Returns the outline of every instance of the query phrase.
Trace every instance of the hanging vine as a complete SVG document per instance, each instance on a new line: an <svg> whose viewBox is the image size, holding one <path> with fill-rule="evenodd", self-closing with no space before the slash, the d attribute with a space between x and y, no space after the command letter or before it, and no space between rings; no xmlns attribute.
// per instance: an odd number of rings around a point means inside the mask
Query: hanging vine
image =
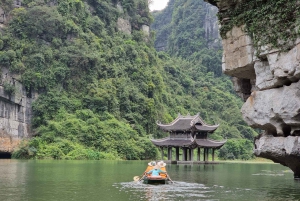
<svg viewBox="0 0 300 201"><path fill-rule="evenodd" d="M258 51L261 51L261 47L268 45L269 48L278 48L283 51L287 51L293 46L296 39L299 35L300 15L300 2L297 0L291 0L287 1L283 0L248 0L228 9L224 12L220 11L218 17L222 25L220 32L222 38L226 38L226 33L236 26L246 25L246 32L252 37L254 45Z"/></svg>

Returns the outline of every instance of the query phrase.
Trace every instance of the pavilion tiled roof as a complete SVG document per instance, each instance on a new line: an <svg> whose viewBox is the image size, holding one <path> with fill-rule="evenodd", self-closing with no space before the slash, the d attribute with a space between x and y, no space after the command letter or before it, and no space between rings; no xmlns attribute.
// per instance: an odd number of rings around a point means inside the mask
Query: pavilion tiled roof
<svg viewBox="0 0 300 201"><path fill-rule="evenodd" d="M221 148L226 142L228 140L220 141L216 141L209 139L195 139L195 141L199 148L200 147L216 148Z"/></svg>
<svg viewBox="0 0 300 201"><path fill-rule="evenodd" d="M198 116L184 116L178 115L178 116L174 121L169 124L165 124L157 123L158 126L163 130L171 131L180 130L190 130L192 127L194 125L190 123Z"/></svg>
<svg viewBox="0 0 300 201"><path fill-rule="evenodd" d="M219 125L208 125L203 121L198 112L198 114L193 116L187 115L188 116L183 116L179 114L177 118L175 120L168 124L157 123L157 124L162 130L169 131L185 131L190 130L193 128L200 131L206 131L211 132L217 129Z"/></svg>
<svg viewBox="0 0 300 201"><path fill-rule="evenodd" d="M198 139L188 138L190 139L184 138L168 138L170 137L162 139L157 140L153 139L151 140L154 145L161 147L190 147L213 148L220 148L225 144L226 140L222 141L216 141L209 139Z"/></svg>
<svg viewBox="0 0 300 201"><path fill-rule="evenodd" d="M168 124L156 123L160 128L165 131L170 132L170 136L166 138L162 139L153 139L151 140L153 144L159 147L188 147L192 149L197 147L206 148L212 148L219 149L225 144L226 140L222 141L216 141L209 139L207 139L207 135L202 135L198 136L200 134L196 131L204 131L210 133L214 132L220 125L208 125L203 121L199 114L192 116L191 115L183 116L179 114L175 120ZM172 135L172 131L180 131L178 132ZM206 137L203 139L196 139L202 137ZM186 131L192 131L190 132L184 132Z"/></svg>
<svg viewBox="0 0 300 201"><path fill-rule="evenodd" d="M211 132L216 130L219 126L219 124L217 125L210 126L208 125L195 125L195 128L200 131L204 131Z"/></svg>
<svg viewBox="0 0 300 201"><path fill-rule="evenodd" d="M189 146L193 144L194 140L192 137L188 138L170 138L169 137L165 138L156 140L158 139L151 139L152 143L157 146L172 146L176 147L185 146Z"/></svg>

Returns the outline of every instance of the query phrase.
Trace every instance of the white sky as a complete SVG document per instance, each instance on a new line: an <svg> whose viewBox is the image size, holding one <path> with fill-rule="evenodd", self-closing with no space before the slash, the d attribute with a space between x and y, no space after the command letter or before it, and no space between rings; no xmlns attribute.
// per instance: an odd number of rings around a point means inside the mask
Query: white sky
<svg viewBox="0 0 300 201"><path fill-rule="evenodd" d="M152 0L152 4L151 2L149 6L150 10L150 11L157 10L161 10L165 8L166 7L169 0Z"/></svg>

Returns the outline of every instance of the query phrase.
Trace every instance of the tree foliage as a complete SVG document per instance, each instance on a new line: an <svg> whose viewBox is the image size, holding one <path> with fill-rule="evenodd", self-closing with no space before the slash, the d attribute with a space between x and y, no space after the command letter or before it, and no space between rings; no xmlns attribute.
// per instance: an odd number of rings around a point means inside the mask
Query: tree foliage
<svg viewBox="0 0 300 201"><path fill-rule="evenodd" d="M53 2L37 0L24 0L22 8L16 8L11 11L12 16L1 38L0 63L1 67L7 67L12 72L20 75L29 96L32 91L40 92L38 98L33 104L33 116L32 125L36 136L28 142L24 142L12 156L20 158L87 159L155 159L158 151L149 140L150 136L157 138L167 135L157 129L156 121L169 122L179 114L198 113L210 124L221 123L220 129L211 137L215 139L234 138L251 139L257 134L245 125L239 112L241 101L234 95L230 79L220 74L221 56L221 49L212 50L201 45L191 50L182 44L176 58L164 52L156 52L151 36L145 35L141 29L143 25L148 25L153 21L146 0L86 0L60 0ZM118 17L129 19L132 29L132 35L118 31L117 22ZM206 40L200 37L202 42L195 38L195 43L201 43ZM190 58L182 58L188 54ZM179 34L181 30L175 30Z"/></svg>
<svg viewBox="0 0 300 201"><path fill-rule="evenodd" d="M228 77L222 74L221 65L222 50L219 42L220 38L212 34L207 33L207 28L205 24L209 23L211 19L211 7L206 2L195 0L170 0L168 6L165 10L154 13L155 19L152 28L156 30L157 38L155 42L156 47L161 48L162 41L167 41L164 52L159 52L159 57L163 60L168 61L163 63L166 74L166 81L170 91L175 95L175 99L169 100L172 108L168 111L186 113L188 111L193 113L200 112L201 116L210 124L220 124L220 126L210 137L217 140L226 139L235 139L239 142L251 142L257 132L249 127L242 119L239 109L243 103L236 95L232 87L232 83ZM240 158L245 152L232 152L233 146L227 146L223 149L227 149L233 153L234 158ZM252 151L253 147L248 144L245 148L247 153L252 157ZM229 159L231 158L220 155L221 159Z"/></svg>
<svg viewBox="0 0 300 201"><path fill-rule="evenodd" d="M258 55L267 48L270 49L274 48L283 50L284 51L288 50L294 46L294 43L299 35L299 26L300 6L297 0L292 0L288 1L280 0L275 1L269 0L252 0L248 1L243 1L238 3L238 5L229 8L224 12L219 13L218 15L220 22L223 22L220 32L222 37L226 38L227 32L231 30L233 26L240 26L245 25L245 31L252 37L255 48L256 47Z"/></svg>

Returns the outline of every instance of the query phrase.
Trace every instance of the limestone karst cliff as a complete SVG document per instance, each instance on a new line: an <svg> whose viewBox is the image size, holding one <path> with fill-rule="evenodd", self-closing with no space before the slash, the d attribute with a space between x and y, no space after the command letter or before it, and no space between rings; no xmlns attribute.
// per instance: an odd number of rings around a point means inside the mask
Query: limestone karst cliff
<svg viewBox="0 0 300 201"><path fill-rule="evenodd" d="M10 154L19 144L21 140L30 136L31 134L31 130L30 126L32 114L31 105L36 96L36 94L31 91L26 91L25 88L20 81L20 76L10 73L8 69L2 66L1 65L0 86L0 155ZM9 18L8 10L10 9L17 8L21 6L21 1L15 1L9 2L11 5L6 4L2 2L0 9L0 32L7 22Z"/></svg>
<svg viewBox="0 0 300 201"><path fill-rule="evenodd" d="M30 126L32 114L31 109L31 105L36 96L35 93L30 92L26 91L22 83L18 80L18 76L10 74L5 68L1 68L0 91L0 154L4 153L11 153L18 145L22 139L30 137L31 133L31 129Z"/></svg>
<svg viewBox="0 0 300 201"><path fill-rule="evenodd" d="M32 103L39 97L34 91L38 91L44 94L50 88L61 88L54 85L45 87L50 80L59 83L57 79L42 77L49 75L59 76L63 75L62 64L55 65L51 65L52 62L57 62L58 57L54 58L52 48L55 40L69 42L74 40L76 34L63 34L57 37L62 30L59 24L67 21L56 11L59 3L63 4L65 2L51 1L33 1L11 0L4 0L0 2L0 158L8 156L9 157L22 140L34 135L32 127L33 115ZM128 5L124 8L120 0L110 4L105 2L100 2L102 6L106 6L107 12L114 11L114 15L108 17L115 25L114 30L129 35L140 29L143 33L144 40L148 40L150 36L148 17L147 5L142 1L139 5L139 15L134 19L136 13L131 11ZM91 19L96 19L93 25L98 24L103 29L104 23L94 17L96 13L104 10L98 11L97 3L89 0L90 5L81 1L74 1L64 7L73 6L84 13L80 17L86 20L87 16ZM18 31L10 29L16 16L21 13L21 21L16 27ZM48 59L45 63L45 58L41 50L49 49ZM49 72L50 66L55 66L59 68L55 73ZM77 20L71 27L80 27ZM53 16L57 18L46 25L46 20L48 23ZM39 82L45 86L38 86L34 84ZM95 32L99 33L102 30L98 27ZM144 18L137 22L137 18L142 16ZM39 20L36 19L41 19L42 23L38 27ZM34 59L41 61L40 66ZM28 24L33 25L30 29ZM64 31L68 29L65 25ZM32 18L32 23L28 22ZM18 36L17 32L22 34ZM106 13L102 15L108 16ZM28 32L24 31L28 28ZM50 34L54 34L49 38ZM74 58L78 56L70 56ZM65 16L68 13L64 12ZM73 17L76 15L72 13ZM52 24L54 26L49 28ZM56 50L60 48L55 47Z"/></svg>
<svg viewBox="0 0 300 201"><path fill-rule="evenodd" d="M172 35L172 56L162 52L156 52L153 46L154 34L152 30L149 34L149 26L153 20L148 7L148 0L71 0L65 1L45 0L23 0L21 7L9 8L11 0L5 0L0 2L0 7L6 2L6 23L1 31L0 44L0 68L6 67L11 74L16 74L27 90L34 89L39 93L38 97L32 104L32 126L35 136L13 152L12 157L17 158L52 159L135 159L148 159L156 157L156 150L148 137L161 138L165 134L157 129L156 120L168 122L179 113L186 114L200 112L202 117L209 123L217 122L222 125L214 135L214 139L232 138L232 150L239 150L234 152L226 148L221 157L249 159L253 157L251 143L257 133L245 124L239 111L242 101L233 93L231 81L221 72L221 51L217 48L211 48L211 43L220 44L215 38L207 38L216 26L209 18L213 14L208 8L208 4L197 0L175 0L181 3L173 23L180 25ZM189 60L175 57L176 55L189 56ZM197 17L197 11L201 11L203 18ZM248 148L239 149L241 144ZM184 15L184 24L181 15L181 10ZM200 21L202 26L197 27Z"/></svg>
<svg viewBox="0 0 300 201"><path fill-rule="evenodd" d="M169 51L172 49L184 49L184 46L189 46L191 49L193 45L189 39L193 38L193 41L202 39L203 46L201 47L195 48L194 52L199 50L204 48L202 47L214 48L216 49L220 47L220 39L218 27L218 20L216 16L217 8L207 3L202 0L198 1L188 0L190 1L180 0L170 0L167 7L161 11L156 11L152 13L155 19L152 25L151 24L151 29L156 31L155 45L156 51ZM197 27L194 26L195 21L197 21ZM182 38L182 42L178 41L178 38ZM196 9L198 12L194 12ZM183 42L183 45L179 44Z"/></svg>
<svg viewBox="0 0 300 201"><path fill-rule="evenodd" d="M263 133L255 140L255 146L254 153L258 156L270 159L276 162L289 167L294 173L295 178L300 178L300 141L299 137L300 133L300 57L299 21L295 20L299 17L299 1L250 1L218 0L205 0L219 8L218 16L222 27L221 32L224 51L222 68L224 73L233 77L235 89L245 102L241 110L244 119L251 127L262 129Z"/></svg>

